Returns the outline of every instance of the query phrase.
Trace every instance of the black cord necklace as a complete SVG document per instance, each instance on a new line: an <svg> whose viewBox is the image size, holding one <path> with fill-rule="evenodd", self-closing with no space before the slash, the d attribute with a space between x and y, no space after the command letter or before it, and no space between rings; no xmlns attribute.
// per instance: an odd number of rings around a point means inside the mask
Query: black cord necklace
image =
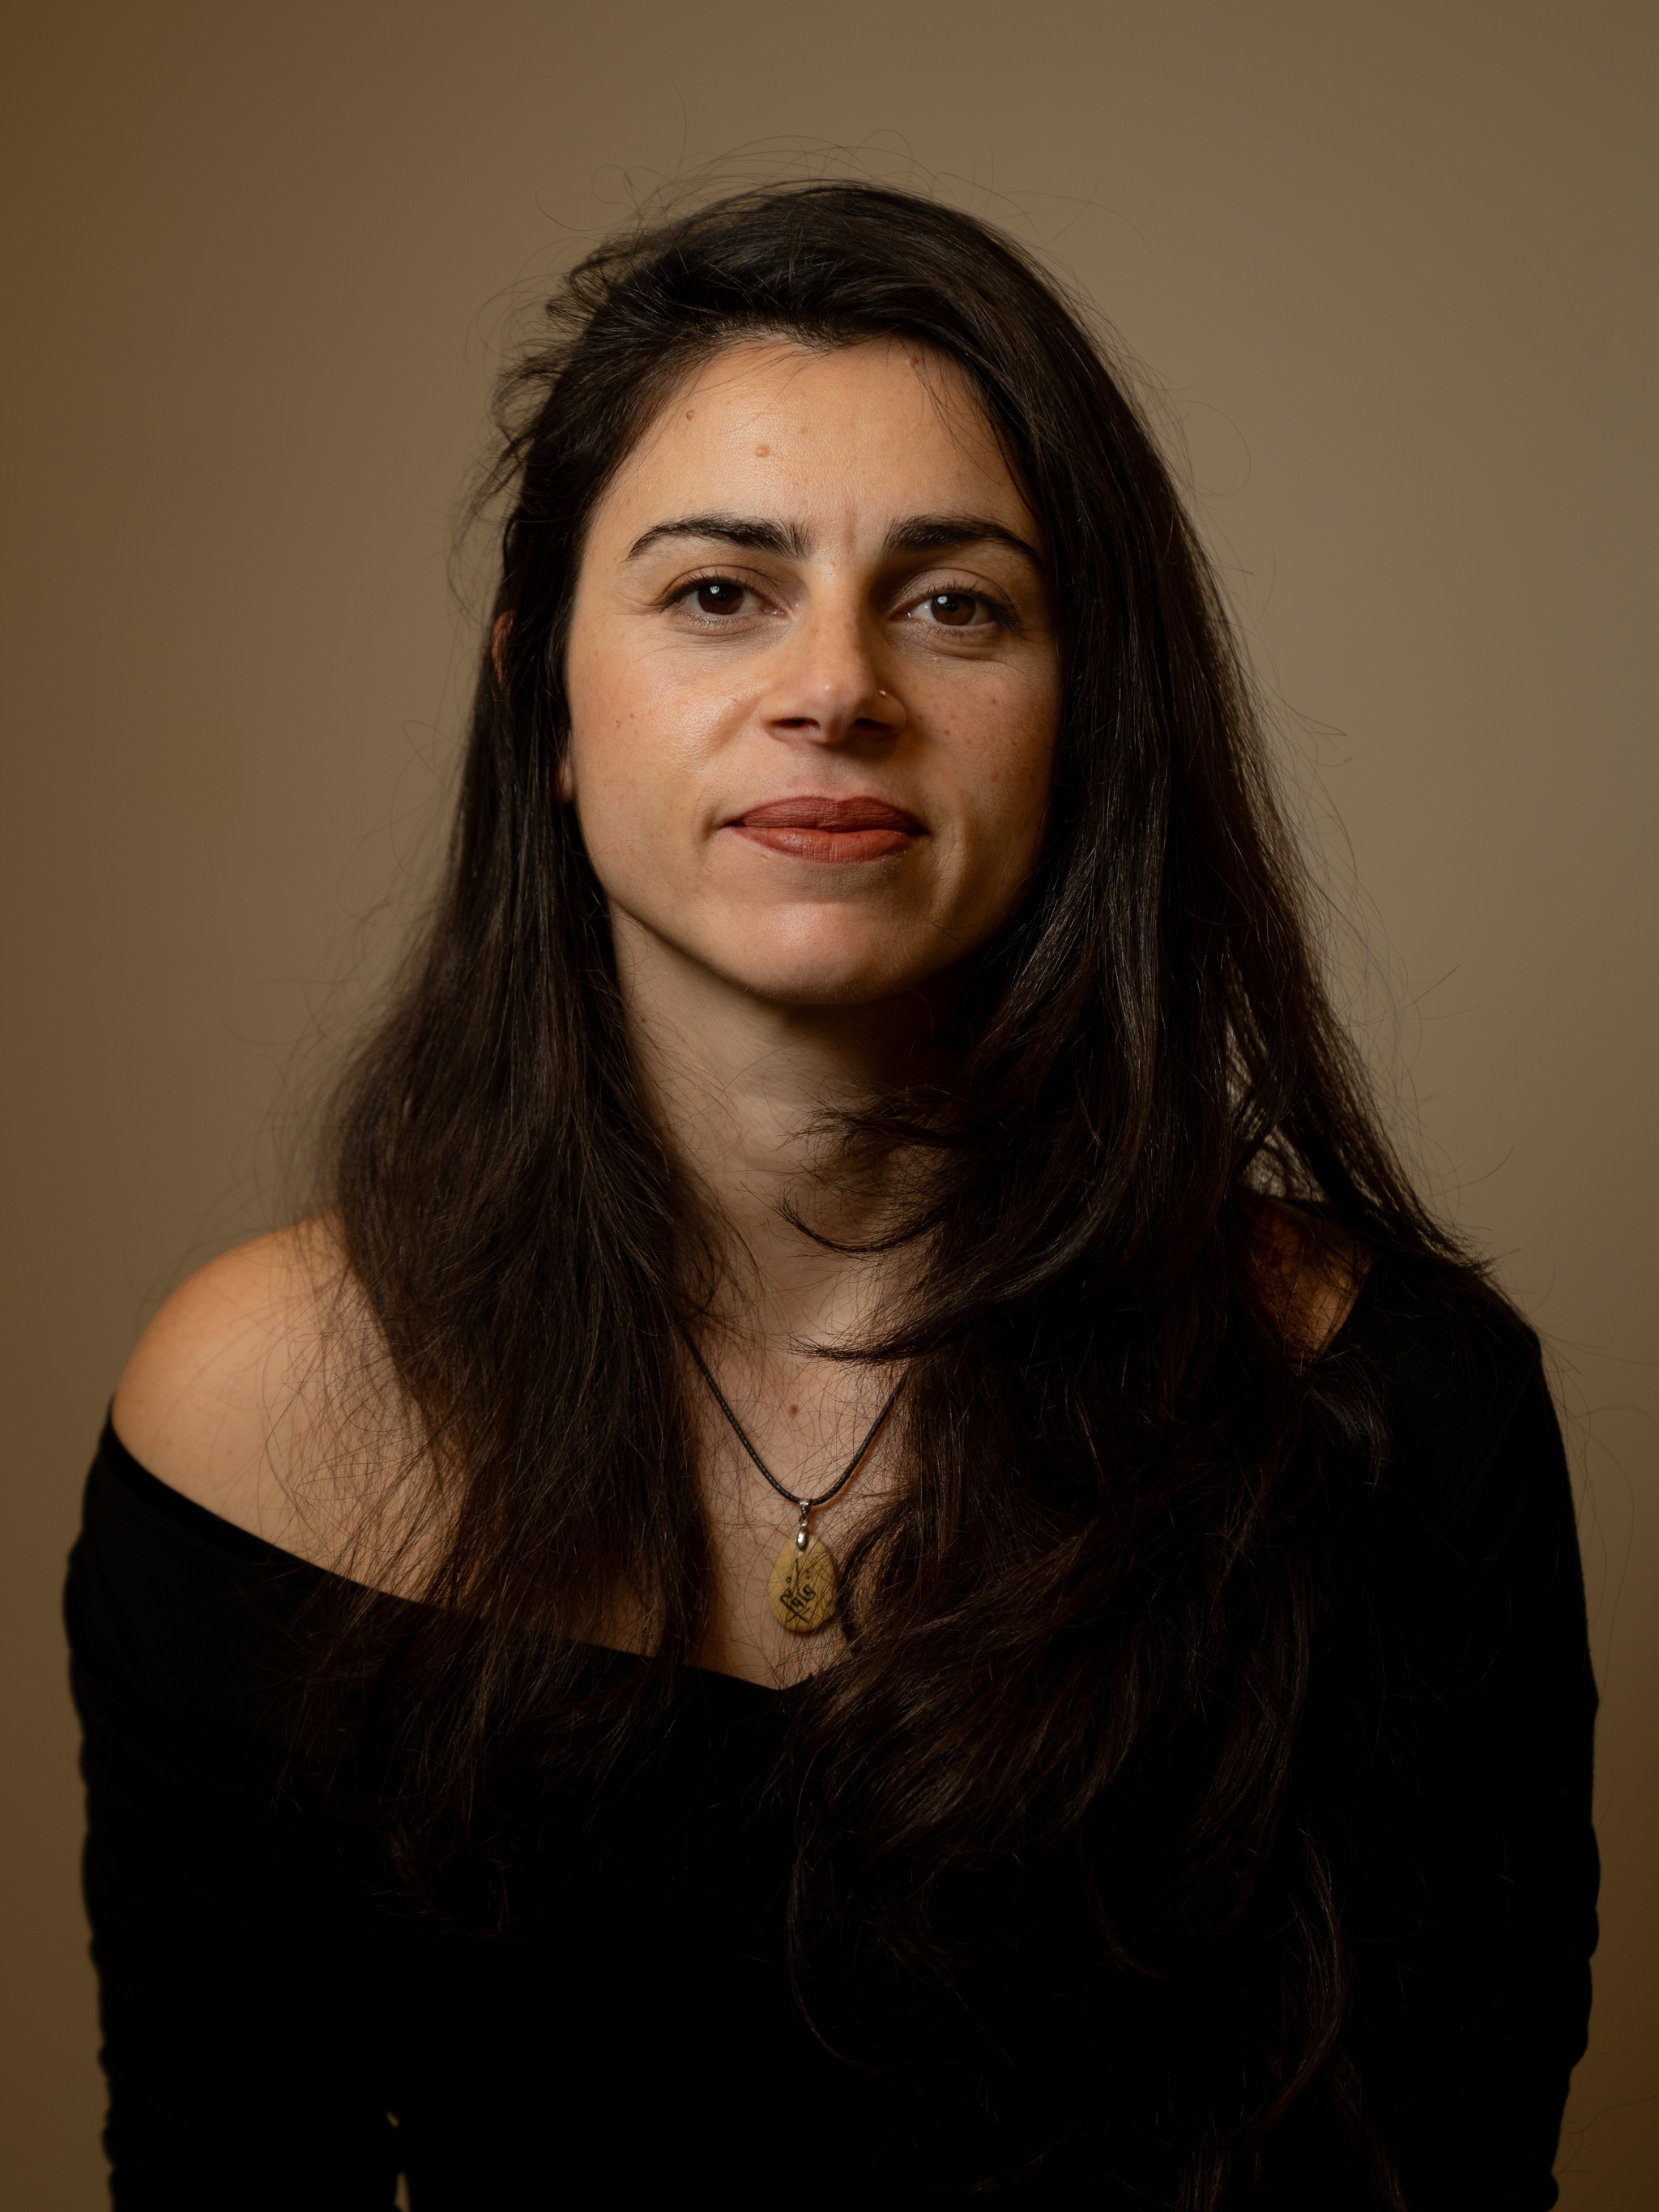
<svg viewBox="0 0 1659 2212"><path fill-rule="evenodd" d="M828 1547L810 1530L810 1514L833 1501L848 1485L870 1451L904 1385L902 1376L840 1476L817 1497L800 1497L780 1482L761 1457L696 1348L687 1338L688 1349L708 1389L751 1462L775 1492L798 1507L800 1519L793 1535L782 1547L769 1579L768 1595L772 1612L783 1627L797 1633L808 1633L825 1625L835 1614L837 1594L836 1562Z"/></svg>

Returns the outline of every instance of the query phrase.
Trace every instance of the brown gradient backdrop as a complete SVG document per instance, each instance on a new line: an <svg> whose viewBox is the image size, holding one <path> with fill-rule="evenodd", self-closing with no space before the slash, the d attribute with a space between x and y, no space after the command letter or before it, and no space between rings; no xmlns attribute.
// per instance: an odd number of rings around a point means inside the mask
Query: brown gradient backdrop
<svg viewBox="0 0 1659 2212"><path fill-rule="evenodd" d="M375 902L415 872L441 811L470 632L451 602L446 553L506 302L670 173L763 141L853 144L876 174L927 179L1051 248L1155 370L1284 728L1299 805L1372 954L1370 1030L1445 1200L1480 1236L1554 1346L1578 1473L1605 1723L1599 1791L1607 1869L1595 2021L1562 2156L1569 2212L1630 2212L1659 2201L1659 1822L1653 1764L1659 1648L1659 1376L1656 1376L1650 538L1652 11L1638 5L1204 3L765 6L288 0L285 5L57 3L15 12L6 85L8 540L3 938L16 997L7 1020L4 1613L8 1808L0 1827L9 2206L86 2212L102 2201L94 2000L76 1885L79 1802L56 1606L84 1461L135 1330L184 1268L280 1206L275 1112L301 1042L342 1026L329 983L385 949Z"/></svg>

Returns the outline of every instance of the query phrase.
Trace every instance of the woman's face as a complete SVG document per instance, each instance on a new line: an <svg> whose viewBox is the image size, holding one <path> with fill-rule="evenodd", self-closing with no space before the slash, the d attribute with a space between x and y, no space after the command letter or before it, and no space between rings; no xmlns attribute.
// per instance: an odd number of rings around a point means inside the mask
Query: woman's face
<svg viewBox="0 0 1659 2212"><path fill-rule="evenodd" d="M1050 601L1036 524L960 372L917 347L879 341L820 353L770 341L727 349L678 390L623 466L594 513L580 567L565 671L572 731L565 788L611 908L623 964L688 961L748 994L794 1007L867 1006L928 982L984 945L1015 910L1040 852L1052 771L1060 686Z"/></svg>

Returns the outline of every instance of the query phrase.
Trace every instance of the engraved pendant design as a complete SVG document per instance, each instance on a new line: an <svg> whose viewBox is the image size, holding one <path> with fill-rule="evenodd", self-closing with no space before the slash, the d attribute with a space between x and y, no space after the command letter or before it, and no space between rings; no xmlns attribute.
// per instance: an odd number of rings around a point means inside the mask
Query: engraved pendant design
<svg viewBox="0 0 1659 2212"><path fill-rule="evenodd" d="M833 1556L826 1545L811 1534L802 1547L793 1534L780 1551L768 1584L768 1598L775 1616L783 1627L796 1633L809 1633L820 1628L834 1617L836 1602L836 1576Z"/></svg>

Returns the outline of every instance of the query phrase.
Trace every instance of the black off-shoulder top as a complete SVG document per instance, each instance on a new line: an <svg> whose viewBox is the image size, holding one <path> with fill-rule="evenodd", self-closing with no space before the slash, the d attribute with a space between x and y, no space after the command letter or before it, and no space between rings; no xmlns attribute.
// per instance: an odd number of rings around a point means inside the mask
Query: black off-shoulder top
<svg viewBox="0 0 1659 2212"><path fill-rule="evenodd" d="M92 1468L66 1597L90 1821L84 1862L110 2096L106 2142L118 2212L366 2211L405 2200L418 2212L646 2204L687 2196L787 2204L981 2202L1123 2207L1169 2203L1154 2126L1133 2107L1133 2051L1101 2033L1081 2061L1074 2022L1109 2021L1120 1996L1091 1963L1079 1992L1051 1957L1026 1996L1047 2037L1013 2018L918 2023L913 2063L867 2066L813 2035L792 1995L783 1944L787 1827L765 1787L780 1756L788 1694L689 1669L649 1765L585 1804L551 1803L524 1830L505 1930L471 1929L404 1903L375 1853L376 1808L345 1787L313 1791L291 1755L319 1572L222 1521L148 1474L106 1427ZM1340 1613L1354 1632L1327 1657L1316 1793L1349 1854L1334 1870L1352 1955L1348 2034L1367 2117L1358 2139L1311 2099L1271 2135L1256 2182L1225 2203L1323 2212L1401 2203L1416 2212L1544 2212L1569 2075L1586 2041L1598 1868L1589 1819L1594 1689L1568 1469L1535 1345L1518 1330L1439 1312L1376 1268L1338 1342L1374 1373L1394 1440L1389 1465L1368 1493ZM1012 2145L995 2190L972 2185Z"/></svg>

